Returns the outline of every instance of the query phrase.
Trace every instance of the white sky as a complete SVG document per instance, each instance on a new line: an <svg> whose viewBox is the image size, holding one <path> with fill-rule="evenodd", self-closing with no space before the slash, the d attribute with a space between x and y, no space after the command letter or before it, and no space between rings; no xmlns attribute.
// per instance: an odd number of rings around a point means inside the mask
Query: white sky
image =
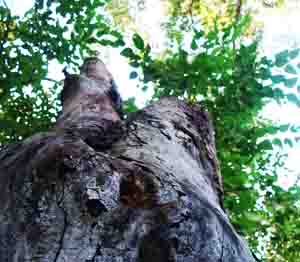
<svg viewBox="0 0 300 262"><path fill-rule="evenodd" d="M264 30L262 44L263 49L265 54L270 55L286 48L296 47L300 47L300 0L286 0L287 4L287 8L278 10L270 9L263 9L259 16L264 23ZM126 59L122 57L115 51L111 51L106 54L109 68L114 76L119 86L121 94L125 98L133 96L137 98L138 104L143 105L146 96L140 89L136 88L138 81L128 80L129 68ZM155 35L155 39L163 39L162 32L158 28L163 15L163 11L159 0L150 0L151 4L147 4L147 12L141 13L137 13L136 19L141 28L146 30L149 35ZM293 105L287 105L281 108L273 105L267 107L264 111L264 116L281 123L294 123L300 125L300 112L299 108ZM32 6L33 0L5 0L16 15L21 15ZM294 174L300 174L300 167L298 167L298 159L300 155L300 147L299 145L294 148L289 150L289 157L286 164L287 167L292 170ZM54 70L50 70L53 78L57 78L58 69L59 71L59 77L63 78L61 73L62 67L59 69L55 66Z"/></svg>
<svg viewBox="0 0 300 262"><path fill-rule="evenodd" d="M269 56L282 50L289 48L293 48L300 47L300 0L286 0L286 8L278 10L274 9L264 9L261 13L261 18L264 23L264 29L263 33L262 46L265 54ZM300 126L300 108L295 105L289 104L281 107L273 105L268 106L264 111L265 116L277 122L285 124L286 123L293 123ZM299 163L300 149L299 141L298 144L293 148L287 150L289 155L285 166L291 169L291 174L300 175L300 167ZM288 184L292 180L290 179L282 179L281 183ZM299 80L298 81L298 85L300 85ZM300 94L298 93L298 98ZM300 75L298 75L299 79Z"/></svg>

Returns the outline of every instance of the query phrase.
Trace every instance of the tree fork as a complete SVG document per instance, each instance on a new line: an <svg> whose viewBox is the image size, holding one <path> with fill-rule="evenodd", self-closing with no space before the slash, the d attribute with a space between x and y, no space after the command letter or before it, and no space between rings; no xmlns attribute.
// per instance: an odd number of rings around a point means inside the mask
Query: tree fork
<svg viewBox="0 0 300 262"><path fill-rule="evenodd" d="M46 262L80 261L91 262L101 261L148 262L178 261L183 262L200 261L247 262L254 261L246 244L233 229L222 207L223 199L223 189L216 156L213 129L207 112L198 106L190 105L173 97L164 98L131 115L125 120L121 121L121 100L111 75L101 61L96 58L86 59L81 69L80 75L66 75L62 96L63 110L54 127L49 132L35 135L21 142L7 146L0 151L0 261L11 262L23 261Z"/></svg>

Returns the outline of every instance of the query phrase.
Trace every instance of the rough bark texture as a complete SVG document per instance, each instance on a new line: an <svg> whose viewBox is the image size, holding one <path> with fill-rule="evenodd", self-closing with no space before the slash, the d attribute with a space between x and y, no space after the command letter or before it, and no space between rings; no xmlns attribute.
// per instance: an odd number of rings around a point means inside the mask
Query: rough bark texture
<svg viewBox="0 0 300 262"><path fill-rule="evenodd" d="M0 262L23 262L27 261L40 262L108 262L112 261L125 262L190 262L194 261L221 262L247 262L253 261L247 246L234 230L222 208L222 185L218 169L212 129L207 113L198 106L191 106L175 98L165 98L128 117L126 121L120 121L120 99L113 83L113 79L102 63L96 59L90 59L85 62L80 75L67 75L62 95L63 111L54 128L50 132L36 135L20 143L7 146L0 151Z"/></svg>

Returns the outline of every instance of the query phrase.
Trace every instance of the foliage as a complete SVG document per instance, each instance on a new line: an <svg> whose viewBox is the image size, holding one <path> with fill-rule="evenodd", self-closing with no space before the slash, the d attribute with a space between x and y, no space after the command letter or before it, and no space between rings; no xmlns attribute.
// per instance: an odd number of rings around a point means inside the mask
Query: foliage
<svg viewBox="0 0 300 262"><path fill-rule="evenodd" d="M221 0L204 0L200 1L186 0L169 0L169 11L172 15L173 24L178 17L184 17L188 20L194 22L200 19L205 31L209 31L215 27L215 22L220 30L229 25L235 21L238 21L241 16L248 15L253 15L263 9L270 8L279 8L284 6L286 0L262 0L258 1L246 0L229 0L225 1ZM252 36L262 27L262 22L253 18L251 24L243 30L243 35ZM190 22L186 23L190 25Z"/></svg>
<svg viewBox="0 0 300 262"><path fill-rule="evenodd" d="M177 0L170 0L169 11L172 15L172 17L189 17L194 18L199 17L202 23L206 29L210 29L214 27L214 23L218 17L218 24L221 26L230 24L234 20L237 15L240 16L241 1L229 0L231 1L223 1L217 0L209 1L203 0L205 1L197 1L185 0L181 1Z"/></svg>
<svg viewBox="0 0 300 262"><path fill-rule="evenodd" d="M260 40L254 39L246 44L243 37L248 29L251 19L247 16L242 16L238 19L230 19L220 27L220 18L214 17L208 30L191 20L190 26L183 29L188 18L183 14L178 12L170 17L168 47L163 56L158 57L153 54L149 45L139 34L135 33L120 54L126 58L133 69L129 76L131 79L138 78L143 84L143 91L151 84L154 89L153 100L170 95L188 99L190 103L201 103L209 110L214 121L218 154L224 179L225 195L225 205L231 215L231 219L235 226L250 242L256 253L269 261L299 261L297 236L299 224L299 188L295 186L286 191L276 184L283 165L282 147L293 146L295 140L289 138L281 139L275 134L289 132L295 133L299 131L299 127L291 125L278 126L260 117L261 110L268 103L274 101L281 103L292 102L299 106L300 102L296 91L299 67L293 63L299 56L299 50L285 50L276 55L274 59L260 56L258 48ZM0 8L0 48L2 56L0 82L0 143L12 142L49 127L59 108L57 97L59 83L53 82L49 88L50 96L42 87L48 75L50 61L70 66L76 66L86 56L94 53L92 46L98 44L114 47L123 47L125 37L112 26L103 8L105 1L71 0L52 1L37 1L37 5L23 17L13 17L5 6ZM133 97L124 103L128 113L137 110Z"/></svg>
<svg viewBox="0 0 300 262"><path fill-rule="evenodd" d="M133 23L132 19L129 15L129 5L128 0L112 0L108 2L107 7L107 8L112 16L113 16L115 22L123 27L122 28L122 29L126 29L124 28L129 26L127 25L132 25Z"/></svg>
<svg viewBox="0 0 300 262"><path fill-rule="evenodd" d="M182 32L179 24L177 29L173 30L177 34L172 40L171 47L162 58L152 58L149 46L144 43L138 44L133 36L133 48L126 48L120 53L129 59L129 63L134 67L142 67L143 73L139 79L146 84L150 81L155 82L153 100L163 96L172 95L187 99L193 103L201 101L212 115L216 130L216 140L226 194L225 205L230 211L232 221L242 234L246 236L255 250L265 240L266 256L271 260L276 253L276 261L289 257L298 258L298 253L281 248L285 245L292 245L294 239L288 235L288 225L275 227L274 217L290 216L290 211L287 207L279 209L274 208L274 199L281 199L281 195L289 196L289 207L296 205L295 190L291 190L286 192L277 185L278 175L283 169L283 155L278 153L274 156L274 152L284 146L292 146L296 142L289 138L282 140L277 137L270 139L265 139L281 132L290 131L294 133L299 132L299 127L288 125L279 126L258 117L259 113L266 104L274 100L280 103L291 102L299 105L300 100L295 93L298 72L292 63L294 59L298 58L299 50L286 50L276 55L274 61L266 57L260 57L258 49L258 40L254 40L249 44L243 44L242 36L248 25L249 17L242 17L239 21L222 28L221 32L216 25L208 34L204 31L193 28L193 36L188 47L187 38ZM297 208L292 216L297 223ZM282 89L281 85L285 85L286 89ZM264 239L267 234L270 238ZM192 33L187 32L188 37ZM134 76L139 77L135 72Z"/></svg>
<svg viewBox="0 0 300 262"><path fill-rule="evenodd" d="M47 77L50 63L63 64L69 66L78 66L81 59L94 53L92 47L93 43L117 47L124 44L120 33L109 25L109 21L101 11L105 2L101 0L88 1L84 0L72 1L37 1L35 7L30 10L22 17L12 16L10 10L5 7L0 7L0 51L1 55L0 68L0 124L1 128L0 139L1 144L22 139L38 131L46 130L55 119L59 105L57 98L58 89L60 83ZM43 89L46 83L48 90Z"/></svg>

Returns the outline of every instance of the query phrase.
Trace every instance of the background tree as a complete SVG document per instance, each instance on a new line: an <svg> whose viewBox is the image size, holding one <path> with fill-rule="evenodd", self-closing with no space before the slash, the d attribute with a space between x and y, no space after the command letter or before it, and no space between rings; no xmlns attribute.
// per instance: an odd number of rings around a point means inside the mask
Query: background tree
<svg viewBox="0 0 300 262"><path fill-rule="evenodd" d="M131 79L139 77L143 90L149 86L154 89L153 100L171 95L186 99L192 104L201 101L212 114L216 132L216 140L225 190L225 207L230 211L232 222L244 234L258 254L270 261L298 260L299 255L295 247L296 241L299 209L297 203L299 188L295 185L287 191L277 185L278 173L283 164L280 147L293 145L294 141L289 138L282 140L276 137L273 141L267 137L285 131L298 132L299 127L291 125L278 126L258 116L262 109L269 101L300 103L298 97L293 90L297 82L298 69L292 63L298 56L299 50L286 50L278 54L274 60L260 55L258 51L259 37L245 42L245 33L251 23L249 16L241 14L238 20L231 16L224 22L224 18L217 15L210 19L209 27L203 27L201 23L205 16L202 10L208 10L192 5L190 9L176 8L176 1L170 1L173 12L167 25L168 37L168 49L161 55L152 54L150 45L137 34L133 34L132 39L124 38L122 32L118 31L105 11L106 1L70 1L37 1L35 7L27 12L24 17L14 17L6 6L1 7L0 47L1 53L1 112L1 144L23 139L38 131L47 130L52 124L60 108L57 97L61 84L55 80L48 78L49 66L52 62L67 65L75 71L77 66L86 56L94 54L99 44L114 47L123 47L127 41L127 46L122 48L121 54L128 58L130 65L135 68L130 75ZM136 109L132 99L124 103L128 112ZM238 6L231 2L227 10L237 10ZM45 90L45 81L49 82ZM198 13L201 19L196 20ZM287 87L283 90L280 85ZM280 73L284 71L290 75Z"/></svg>

